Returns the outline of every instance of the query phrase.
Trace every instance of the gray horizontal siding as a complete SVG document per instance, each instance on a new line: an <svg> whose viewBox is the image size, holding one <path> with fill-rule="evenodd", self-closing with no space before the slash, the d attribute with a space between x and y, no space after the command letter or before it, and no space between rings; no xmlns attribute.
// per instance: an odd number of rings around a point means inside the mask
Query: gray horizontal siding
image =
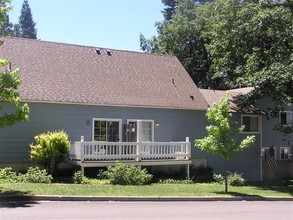
<svg viewBox="0 0 293 220"><path fill-rule="evenodd" d="M31 110L29 122L22 122L6 128L0 129L0 160L3 162L20 162L29 160L28 154L29 148L29 144L34 141L34 136L43 132L58 130L62 129L68 133L70 142L79 141L81 136L84 136L86 141L91 141L92 137L92 118L111 118L122 119L123 126L127 123L127 119L147 119L159 122L160 126L155 128L155 141L184 141L186 136L189 136L191 140L202 133L201 124L203 120L204 112L199 111L160 109L135 108L119 107L89 106L73 105L51 104L30 103L29 105ZM90 120L90 126L86 123Z"/></svg>
<svg viewBox="0 0 293 220"><path fill-rule="evenodd" d="M68 134L71 142L80 141L80 136L84 136L86 141L91 141L92 137L92 118L111 118L122 119L122 124L125 125L128 119L140 119L153 120L159 123L159 127L155 127L155 141L159 142L168 141L185 141L185 137L189 137L193 146L195 138L203 138L206 134L205 128L207 124L205 111L178 110L164 109L138 108L94 106L71 105L59 104L51 104L29 103L31 111L29 122L22 122L6 128L0 129L0 162L22 162L29 161L29 144L34 141L34 136L43 132L64 129ZM254 147L238 154L237 158L229 163L229 170L234 171L243 172L246 177L255 180L260 179L259 158L259 145L256 143ZM199 151L196 147L192 147L192 158L207 158L208 162L217 172L221 172L222 162L218 157L205 152ZM239 121L240 116L235 115L235 120ZM90 125L86 122L90 120Z"/></svg>
<svg viewBox="0 0 293 220"><path fill-rule="evenodd" d="M277 125L281 122L279 122L279 117L267 119L267 117L263 115L263 119L262 121L263 125L262 128L262 132L263 138L262 147L269 147L274 146L276 149L277 159L280 159L280 147L288 147L289 149L289 153L293 154L293 133L286 135L283 133L274 129L276 125ZM274 108L274 102L272 102L270 98L266 98L259 101L258 104L262 109L270 108ZM293 111L293 106L291 105L292 106L288 106L283 110L289 111Z"/></svg>
<svg viewBox="0 0 293 220"><path fill-rule="evenodd" d="M235 157L227 162L227 171L233 172L242 173L245 178L252 181L261 181L261 162L260 157L261 159L260 152L260 134L243 134L238 137L234 137L240 141L248 135L256 135L256 140L252 146L240 152L235 153ZM223 165L223 161L220 156L215 155L202 151L197 148L195 148L192 155L196 158L207 158L207 164L213 167L215 173L223 173L224 168ZM238 124L234 126L239 127L241 124L241 114L233 114L232 120L238 123ZM207 132L204 132L203 136L207 136ZM197 138L202 138L201 136Z"/></svg>

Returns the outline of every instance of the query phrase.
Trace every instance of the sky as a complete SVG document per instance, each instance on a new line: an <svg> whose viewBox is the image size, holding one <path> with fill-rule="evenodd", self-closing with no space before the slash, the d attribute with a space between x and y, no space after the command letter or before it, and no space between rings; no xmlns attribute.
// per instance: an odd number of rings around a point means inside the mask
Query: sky
<svg viewBox="0 0 293 220"><path fill-rule="evenodd" d="M28 0L32 13L33 19L36 24L37 32L37 38L41 40L99 47L104 48L124 50L135 51L140 51L139 33L141 33L147 38L157 34L156 30L155 23L163 20L163 16L161 12L164 7L160 0ZM9 13L11 23L18 23L23 0L12 0L13 10Z"/></svg>

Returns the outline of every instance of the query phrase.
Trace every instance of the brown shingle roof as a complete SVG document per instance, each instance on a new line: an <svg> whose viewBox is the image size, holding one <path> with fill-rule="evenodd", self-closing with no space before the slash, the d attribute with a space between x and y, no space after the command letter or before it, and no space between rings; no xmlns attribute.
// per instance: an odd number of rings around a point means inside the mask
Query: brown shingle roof
<svg viewBox="0 0 293 220"><path fill-rule="evenodd" d="M248 114L263 114L265 113L258 108L252 105L243 107L242 109L239 108L236 103L237 97L247 94L253 90L255 88L251 87L245 87L247 88L242 88L227 90L226 91L222 90L204 89L199 89L202 94L207 101L209 105L210 106L211 106L222 98L224 97L224 96L227 92L231 94L232 98L231 103L230 101L231 105L232 112L240 112Z"/></svg>
<svg viewBox="0 0 293 220"><path fill-rule="evenodd" d="M103 48L100 48L101 54L96 53L95 47L74 45L43 41L8 37L10 38L3 38L4 43L0 48L0 57L9 59L12 64L12 68L20 67L20 75L22 82L18 89L23 100L28 102L31 101L65 103L73 103L103 105L134 106L162 108L197 109L206 109L208 104L176 57L117 50L111 50L112 55L108 55Z"/></svg>
<svg viewBox="0 0 293 220"><path fill-rule="evenodd" d="M247 88L242 88L227 90L222 90L204 89L199 89L202 94L207 101L209 105L210 106L211 106L218 101L219 101L219 99L223 98L226 93L228 92L230 93L232 97L236 97L240 95L244 95L252 91L254 89L251 87L245 87Z"/></svg>

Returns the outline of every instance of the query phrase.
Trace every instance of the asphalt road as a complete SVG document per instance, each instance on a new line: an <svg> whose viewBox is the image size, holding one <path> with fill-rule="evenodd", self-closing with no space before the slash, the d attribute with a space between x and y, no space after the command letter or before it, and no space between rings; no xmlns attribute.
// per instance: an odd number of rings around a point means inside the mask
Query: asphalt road
<svg viewBox="0 0 293 220"><path fill-rule="evenodd" d="M258 219L259 220L263 219L267 220L270 219L293 220L293 202L287 201L233 201L193 202L65 202L39 201L37 202L0 202L0 219L5 220L14 219L18 220L35 219L41 220L42 219L72 219L101 219L105 220L114 219L124 220L129 219L145 219L158 220L166 219L170 220L199 219L235 219L239 220L243 219L248 220Z"/></svg>

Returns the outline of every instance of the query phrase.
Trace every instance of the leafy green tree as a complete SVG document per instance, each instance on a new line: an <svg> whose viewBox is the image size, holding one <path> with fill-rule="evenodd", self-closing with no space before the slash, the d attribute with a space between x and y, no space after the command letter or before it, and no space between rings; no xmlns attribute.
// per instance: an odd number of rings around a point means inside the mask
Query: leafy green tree
<svg viewBox="0 0 293 220"><path fill-rule="evenodd" d="M261 98L269 96L275 105L263 106L263 109L271 116L275 116L277 112L292 102L293 94L293 30L292 25L293 19L293 15L289 7L281 5L292 3L292 1L281 1L277 2L272 0L260 1L220 0L216 0L197 8L200 19L204 24L204 28L201 32L201 36L204 40L204 45L210 57L212 64L207 74L208 82L210 87L218 89L229 89L234 88L240 85L245 86L251 86L256 88L251 93L239 99L239 106L243 107L253 104Z"/></svg>
<svg viewBox="0 0 293 220"><path fill-rule="evenodd" d="M142 50L146 52L166 54L177 56L177 57L183 65L195 83L201 87L207 87L206 75L209 69L210 64L210 60L204 46L204 41L200 37L200 31L201 27L200 23L197 23L196 4L191 0L182 0L177 3L175 12L173 12L171 21L166 20L163 22L156 24L159 36L147 40L142 36L140 37Z"/></svg>
<svg viewBox="0 0 293 220"><path fill-rule="evenodd" d="M155 36L151 37L150 39L146 39L143 34L140 34L139 39L140 37L140 48L146 53L157 53L158 51L158 38Z"/></svg>
<svg viewBox="0 0 293 220"><path fill-rule="evenodd" d="M67 153L68 153L70 146L70 142L69 142L67 133L63 131L57 131L53 132L49 132L40 134L34 137L35 141L35 144L32 143L30 146L30 155L31 159L35 160L42 165L43 165L49 174L55 175L58 168L61 163L61 162L65 161Z"/></svg>
<svg viewBox="0 0 293 220"><path fill-rule="evenodd" d="M245 96L239 97L238 104L241 108L248 106L267 96L272 99L273 105L261 107L268 115L273 117L288 104L293 103L293 42L293 24L292 0L225 0L203 1L182 0L177 3L176 9L172 14L172 21L157 22L158 36L150 39L141 38L141 47L144 51L168 54L177 56L196 84L200 87L218 89L232 89L240 86L244 87L251 86L255 88L252 92Z"/></svg>
<svg viewBox="0 0 293 220"><path fill-rule="evenodd" d="M208 112L206 114L208 121L212 124L206 127L208 134L205 138L195 140L195 146L201 150L206 151L219 156L223 159L224 167L225 188L225 192L228 192L227 172L226 163L235 156L235 152L242 151L249 147L253 144L255 140L255 136L248 136L244 139L242 141L238 141L237 139L244 129L244 125L239 128L236 127L236 122L231 120L232 115L231 110L230 104L229 95L227 95L221 99L206 111Z"/></svg>
<svg viewBox="0 0 293 220"><path fill-rule="evenodd" d="M33 39L37 39L37 31L35 27L36 24L35 23L32 16L31 9L29 5L28 0L24 0L21 11L21 14L19 18L20 32L20 37Z"/></svg>
<svg viewBox="0 0 293 220"><path fill-rule="evenodd" d="M12 35L13 31L13 24L9 22L9 18L8 13L11 8L10 1L11 0L0 0L0 36L5 36Z"/></svg>
<svg viewBox="0 0 293 220"><path fill-rule="evenodd" d="M17 87L21 82L19 78L19 70L17 69L12 70L10 66L9 60L5 59L0 59L0 104L5 104L5 106L0 106L0 128L7 127L5 126L10 126L20 121L27 121L29 117L29 106L25 103L21 105L21 99L17 91ZM7 14L11 7L9 4L11 2L8 0L0 0L0 27L3 27L3 25L7 24ZM13 106L14 113L11 112L11 109L5 111L5 107L9 108ZM1 40L0 45L3 43Z"/></svg>
<svg viewBox="0 0 293 220"><path fill-rule="evenodd" d="M19 78L19 69L10 70L9 65L9 61L5 59L0 59L0 69L3 69L0 73L0 104L6 104L5 107L9 107L12 105L15 112L12 114L10 110L4 111L6 109L2 107L4 106L0 106L0 110L1 114L0 119L0 128L7 127L5 126L10 126L20 121L27 121L29 118L29 106L25 103L21 105L21 99L16 89L21 82ZM7 70L3 70L6 66Z"/></svg>

